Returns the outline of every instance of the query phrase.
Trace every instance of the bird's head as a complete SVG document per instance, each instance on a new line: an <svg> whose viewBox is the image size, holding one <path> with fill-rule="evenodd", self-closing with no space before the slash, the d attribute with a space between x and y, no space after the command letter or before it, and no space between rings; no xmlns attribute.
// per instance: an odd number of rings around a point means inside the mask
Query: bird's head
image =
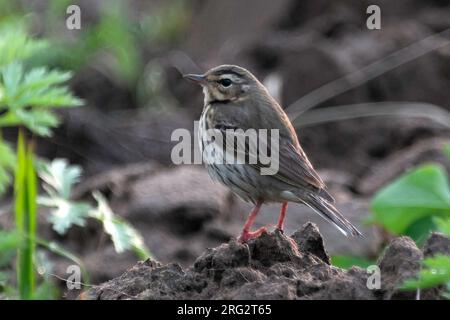
<svg viewBox="0 0 450 320"><path fill-rule="evenodd" d="M205 104L208 104L212 102L220 102L241 101L246 99L253 93L265 89L259 82L247 69L233 65L222 65L211 69L204 74L200 75L194 74L190 74L184 75L184 77L201 85L205 96Z"/></svg>

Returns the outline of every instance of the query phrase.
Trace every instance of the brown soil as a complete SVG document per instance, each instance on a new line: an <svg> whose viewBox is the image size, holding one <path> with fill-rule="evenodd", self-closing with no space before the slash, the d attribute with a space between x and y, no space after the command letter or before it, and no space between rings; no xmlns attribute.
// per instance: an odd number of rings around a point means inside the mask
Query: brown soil
<svg viewBox="0 0 450 320"><path fill-rule="evenodd" d="M423 254L411 239L404 237L394 239L387 248L378 263L381 274L381 288L370 289L367 285L371 273L359 267L353 267L347 271L331 266L321 235L314 224L308 223L290 237L278 231L262 234L259 238L251 240L248 244L242 244L232 240L217 247L207 250L188 268L183 268L177 263L164 264L151 260L140 262L118 277L83 293L80 297L84 299L98 299L102 300L113 299L415 299L416 292L398 290L398 286L406 279L414 276L420 268ZM450 239L438 234L433 234L425 245L424 250L425 254L440 252L449 254ZM438 289L422 291L422 299L439 299L442 292Z"/></svg>

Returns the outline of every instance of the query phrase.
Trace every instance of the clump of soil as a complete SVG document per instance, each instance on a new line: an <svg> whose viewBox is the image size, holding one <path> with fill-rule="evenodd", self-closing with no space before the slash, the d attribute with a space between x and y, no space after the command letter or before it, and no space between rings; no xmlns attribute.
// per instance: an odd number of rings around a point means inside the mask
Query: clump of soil
<svg viewBox="0 0 450 320"><path fill-rule="evenodd" d="M80 296L85 299L264 299L415 299L416 292L398 291L398 285L408 278L413 276L419 271L423 254L411 239L404 237L394 239L388 247L378 263L381 274L381 286L377 289L369 289L367 283L371 274L364 269L357 267L345 270L330 265L330 259L325 249L322 237L314 224L308 223L289 237L278 231L262 234L259 238L251 240L248 244L242 244L234 240L204 252L191 267L184 269L178 264L164 264L151 260L140 262L119 277L91 289ZM438 234L433 234L424 247L424 251L440 252L445 253L450 246L450 239ZM441 293L439 288L425 291L421 296L429 299L439 299Z"/></svg>

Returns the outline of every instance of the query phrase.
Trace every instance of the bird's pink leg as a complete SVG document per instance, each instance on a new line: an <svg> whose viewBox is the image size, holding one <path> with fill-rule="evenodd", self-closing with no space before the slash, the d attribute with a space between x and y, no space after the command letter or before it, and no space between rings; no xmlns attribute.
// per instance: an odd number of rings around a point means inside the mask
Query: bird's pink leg
<svg viewBox="0 0 450 320"><path fill-rule="evenodd" d="M288 205L288 202L284 202L281 209L279 219L277 225L277 229L279 229L281 231L285 230L284 229L284 222Z"/></svg>
<svg viewBox="0 0 450 320"><path fill-rule="evenodd" d="M280 216L277 225L277 229L283 232L284 230L284 222L287 210L288 204L288 202L284 202L282 205L281 211L280 212ZM299 254L299 252L297 244L292 238L288 237L287 239L289 240L292 246L292 248L296 254Z"/></svg>
<svg viewBox="0 0 450 320"><path fill-rule="evenodd" d="M241 242L245 242L252 238L254 238L259 236L267 229L264 227L262 227L257 230L253 232L249 231L254 222L256 218L256 217L260 210L263 203L263 201L259 200L256 204L252 211L250 213L244 226L243 230L239 238L237 239Z"/></svg>

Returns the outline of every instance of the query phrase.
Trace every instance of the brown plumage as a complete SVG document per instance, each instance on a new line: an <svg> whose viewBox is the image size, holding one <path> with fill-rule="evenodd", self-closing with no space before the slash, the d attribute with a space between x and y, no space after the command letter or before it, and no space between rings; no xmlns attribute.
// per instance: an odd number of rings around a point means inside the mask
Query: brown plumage
<svg viewBox="0 0 450 320"><path fill-rule="evenodd" d="M251 212L240 238L241 242L261 234L265 227L251 233L250 229L262 204L266 202L279 202L283 204L277 227L282 230L288 201L306 204L333 224L346 235L362 235L348 220L343 217L333 205L334 199L325 189L325 185L311 164L301 147L295 131L286 114L265 88L250 72L243 68L231 65L223 65L210 70L203 75L186 75L185 77L198 83L203 87L204 97L204 108L199 125L199 137L202 148L212 147L216 150L209 156L204 153L204 160L209 173L212 177L229 187L234 192L243 199L255 203L255 209ZM260 169L265 166L261 162L251 163L217 163L213 163L211 157L219 160L230 153L225 152L225 142L211 141L211 133L221 132L225 138L230 137L237 138L248 129L278 129L279 135L278 171L273 175L261 175ZM243 152L247 158L253 154L248 144L239 149L239 144L235 148L235 152ZM266 142L261 145L272 152L270 143Z"/></svg>

